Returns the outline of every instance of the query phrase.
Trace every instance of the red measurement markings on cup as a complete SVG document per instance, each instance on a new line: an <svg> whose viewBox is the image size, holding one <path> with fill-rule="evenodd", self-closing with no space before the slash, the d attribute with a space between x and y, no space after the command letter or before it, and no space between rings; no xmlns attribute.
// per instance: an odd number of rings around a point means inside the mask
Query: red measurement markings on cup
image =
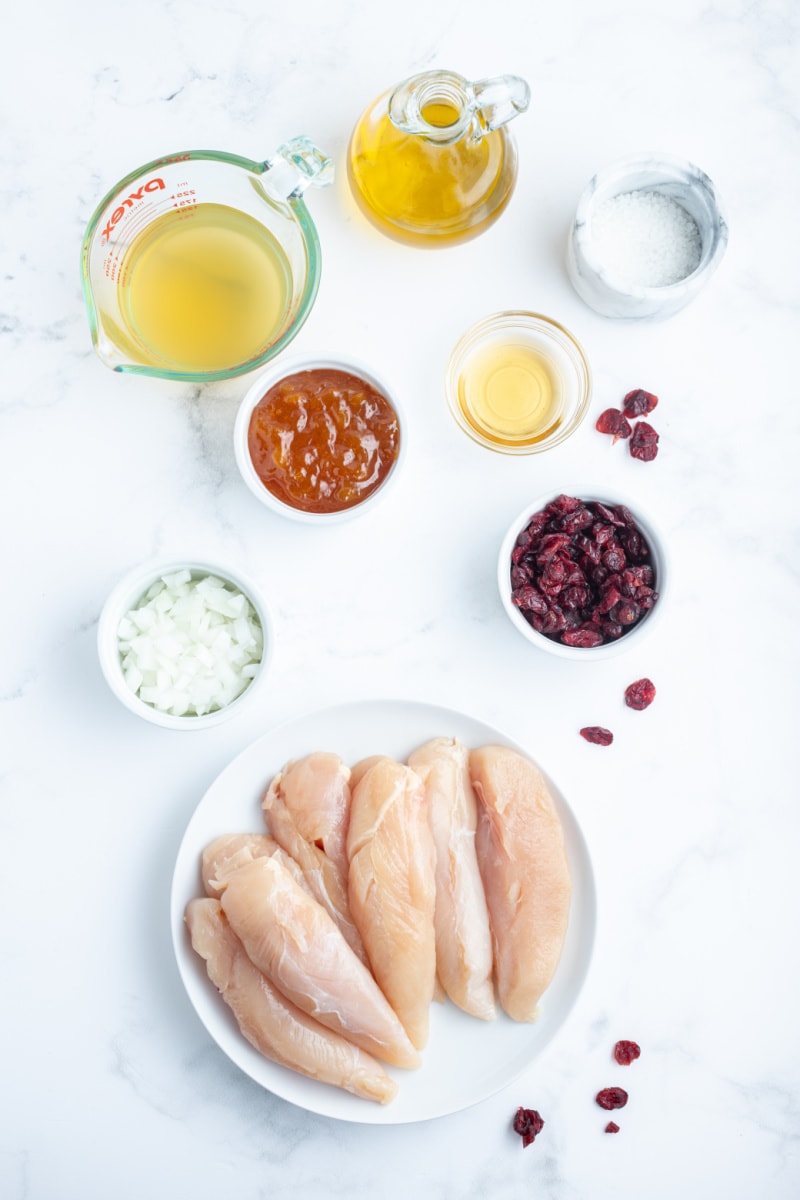
<svg viewBox="0 0 800 1200"><path fill-rule="evenodd" d="M195 206L197 202L195 189L189 186L188 181L181 181L176 186L176 190L169 196L172 203L172 207L176 209L183 208L190 206Z"/></svg>
<svg viewBox="0 0 800 1200"><path fill-rule="evenodd" d="M110 238L114 227L133 207L135 203L143 199L145 193L150 193L165 189L165 182L159 177L153 177L125 198L112 213L102 233L102 243L106 243Z"/></svg>

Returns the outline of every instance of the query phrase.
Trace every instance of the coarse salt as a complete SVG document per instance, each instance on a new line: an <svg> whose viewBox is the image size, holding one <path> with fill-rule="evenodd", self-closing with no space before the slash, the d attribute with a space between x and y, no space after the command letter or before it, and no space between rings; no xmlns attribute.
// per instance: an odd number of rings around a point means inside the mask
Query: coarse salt
<svg viewBox="0 0 800 1200"><path fill-rule="evenodd" d="M641 190L617 195L602 202L596 207L591 220L591 233L598 258L604 267L632 285L648 287L670 286L686 278L699 266L702 248L700 232L696 223L681 205L671 198L658 192Z"/></svg>

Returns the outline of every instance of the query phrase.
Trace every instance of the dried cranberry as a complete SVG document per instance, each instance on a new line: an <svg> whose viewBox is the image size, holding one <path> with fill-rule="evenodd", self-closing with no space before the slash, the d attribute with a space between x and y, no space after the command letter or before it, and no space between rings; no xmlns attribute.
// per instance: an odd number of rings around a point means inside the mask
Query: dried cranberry
<svg viewBox="0 0 800 1200"><path fill-rule="evenodd" d="M614 509L605 505L598 501L594 506L599 516L604 520L613 525L618 525L624 523L620 521Z"/></svg>
<svg viewBox="0 0 800 1200"><path fill-rule="evenodd" d="M658 397L641 389L635 389L627 394L624 398L622 411L627 418L636 418L650 413L658 403Z"/></svg>
<svg viewBox="0 0 800 1200"><path fill-rule="evenodd" d="M562 527L564 531L570 535L594 524L595 520L594 514L587 508L581 506L572 513L566 516L562 520Z"/></svg>
<svg viewBox="0 0 800 1200"><path fill-rule="evenodd" d="M586 581L584 573L582 569L577 563L567 560L567 574L564 583L565 588L585 585Z"/></svg>
<svg viewBox="0 0 800 1200"><path fill-rule="evenodd" d="M645 421L639 421L636 425L629 443L630 452L633 457L641 461L651 461L657 456L659 436L655 429Z"/></svg>
<svg viewBox="0 0 800 1200"><path fill-rule="evenodd" d="M512 589L512 603L522 611L533 612L543 615L547 609L547 602L537 589L530 585L525 585Z"/></svg>
<svg viewBox="0 0 800 1200"><path fill-rule="evenodd" d="M530 1145L543 1128L544 1122L538 1111L521 1107L517 1110L513 1123L514 1132L522 1136L523 1149Z"/></svg>
<svg viewBox="0 0 800 1200"><path fill-rule="evenodd" d="M554 559L545 566L539 581L539 589L547 595L557 597L566 583L567 567L561 559Z"/></svg>
<svg viewBox="0 0 800 1200"><path fill-rule="evenodd" d="M654 684L647 678L642 678L629 685L625 691L625 702L628 707L638 711L644 710L651 704L655 697L656 691Z"/></svg>
<svg viewBox="0 0 800 1200"><path fill-rule="evenodd" d="M608 1110L612 1110L622 1108L627 1104L628 1098L628 1093L623 1089L619 1087L610 1087L601 1090L596 1097L597 1104L602 1108Z"/></svg>
<svg viewBox="0 0 800 1200"><path fill-rule="evenodd" d="M621 1040L616 1042L614 1049L614 1057L616 1062L621 1065L629 1065L634 1061L640 1057L641 1051L640 1047L636 1042L628 1040Z"/></svg>
<svg viewBox="0 0 800 1200"><path fill-rule="evenodd" d="M590 648L603 644L603 633L598 629L588 629L582 626L564 633L562 640L566 645L582 648Z"/></svg>
<svg viewBox="0 0 800 1200"><path fill-rule="evenodd" d="M615 581L612 576L606 583L602 589L600 601L598 605L598 612L601 614L607 614L617 605L622 598Z"/></svg>
<svg viewBox="0 0 800 1200"><path fill-rule="evenodd" d="M582 502L577 498L569 496L565 494L561 494L547 506L551 513L556 514L565 515L573 512L580 507Z"/></svg>
<svg viewBox="0 0 800 1200"><path fill-rule="evenodd" d="M626 439L631 436L631 426L625 415L620 410L613 408L609 408L600 415L595 425L596 430L604 434L613 435L613 445L620 438Z"/></svg>
<svg viewBox="0 0 800 1200"><path fill-rule="evenodd" d="M647 575L650 569L642 566L629 566L624 571L622 575L622 582L621 586L624 594L629 597L635 597L638 589L647 584L651 579L651 575Z"/></svg>
<svg viewBox="0 0 800 1200"><path fill-rule="evenodd" d="M629 557L634 560L638 559L641 555L643 542L641 534L636 530L629 530L623 536L622 540Z"/></svg>
<svg viewBox="0 0 800 1200"><path fill-rule="evenodd" d="M561 532L557 533L550 533L543 537L537 546L536 561L541 565L547 565L554 559L559 552L568 549L570 542L570 535Z"/></svg>
<svg viewBox="0 0 800 1200"><path fill-rule="evenodd" d="M620 545L616 542L612 542L602 555L602 564L610 571L616 573L623 571L627 562L625 554Z"/></svg>
<svg viewBox="0 0 800 1200"><path fill-rule="evenodd" d="M559 606L554 604L548 610L543 619L541 632L546 635L550 635L562 632L566 629L566 621L564 613Z"/></svg>
<svg viewBox="0 0 800 1200"><path fill-rule="evenodd" d="M602 727L596 726L585 727L580 730L581 736L588 742L599 745L606 746L610 745L613 741L613 734L608 730Z"/></svg>
<svg viewBox="0 0 800 1200"><path fill-rule="evenodd" d="M620 1130L620 1128L615 1121L609 1121L605 1127L605 1133L618 1133Z"/></svg>
<svg viewBox="0 0 800 1200"><path fill-rule="evenodd" d="M561 595L561 602L564 607L568 609L573 610L584 608L591 602L592 596L591 589L584 585L571 585L573 586L565 587Z"/></svg>
<svg viewBox="0 0 800 1200"><path fill-rule="evenodd" d="M612 618L618 623L628 627L633 625L638 619L640 615L640 611L638 606L635 602L628 600L623 600L615 606L611 613Z"/></svg>

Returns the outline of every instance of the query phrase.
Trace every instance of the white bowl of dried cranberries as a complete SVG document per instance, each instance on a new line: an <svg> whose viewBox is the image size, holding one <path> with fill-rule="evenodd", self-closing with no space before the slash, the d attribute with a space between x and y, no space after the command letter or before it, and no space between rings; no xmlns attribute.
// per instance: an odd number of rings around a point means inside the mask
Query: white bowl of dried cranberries
<svg viewBox="0 0 800 1200"><path fill-rule="evenodd" d="M661 616L669 575L664 540L639 504L601 490L575 492L549 493L530 502L512 521L503 540L498 559L498 584L503 605L514 626L531 643L558 656L583 661L604 659L633 648L647 634L651 633Z"/></svg>

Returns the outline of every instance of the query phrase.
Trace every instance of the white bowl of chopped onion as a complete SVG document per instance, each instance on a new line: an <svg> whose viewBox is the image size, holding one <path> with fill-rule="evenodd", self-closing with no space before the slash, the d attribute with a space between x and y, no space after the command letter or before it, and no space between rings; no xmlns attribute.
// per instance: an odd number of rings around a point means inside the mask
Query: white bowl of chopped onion
<svg viewBox="0 0 800 1200"><path fill-rule="evenodd" d="M101 668L113 693L130 711L165 728L188 730L206 729L231 717L250 701L266 675L273 644L273 627L269 609L253 582L236 569L196 559L176 561L156 561L136 568L121 579L105 602L98 626L98 650Z"/></svg>

